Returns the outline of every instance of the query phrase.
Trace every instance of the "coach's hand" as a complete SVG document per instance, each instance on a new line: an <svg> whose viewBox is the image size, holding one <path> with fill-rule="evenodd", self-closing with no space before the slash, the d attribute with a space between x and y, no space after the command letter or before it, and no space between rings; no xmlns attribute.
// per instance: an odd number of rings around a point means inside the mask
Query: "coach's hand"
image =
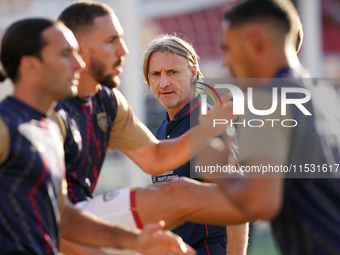
<svg viewBox="0 0 340 255"><path fill-rule="evenodd" d="M182 238L176 235L169 231L162 230L165 225L164 221L159 221L158 223L146 225L143 230L139 235L137 239L136 249L135 250L145 255L161 255L178 254L178 255L185 254L190 255L194 255L197 253L191 247L183 242Z"/></svg>
<svg viewBox="0 0 340 255"><path fill-rule="evenodd" d="M237 117L237 115L233 115L233 104L230 100L233 94L229 93L222 98L222 105L218 104L204 115L199 115L199 120L200 126L208 138L209 137L213 137L218 136L225 133L226 129L231 126L231 120L235 120Z"/></svg>

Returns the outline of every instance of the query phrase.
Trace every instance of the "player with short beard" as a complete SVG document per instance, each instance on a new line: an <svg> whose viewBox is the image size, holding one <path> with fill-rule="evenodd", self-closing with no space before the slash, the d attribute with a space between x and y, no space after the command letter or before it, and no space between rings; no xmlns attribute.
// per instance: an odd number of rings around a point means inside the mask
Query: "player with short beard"
<svg viewBox="0 0 340 255"><path fill-rule="evenodd" d="M71 5L62 12L59 18L74 34L80 46L80 54L88 66L80 74L78 90L78 97L60 102L57 107L58 112L65 122L67 133L65 145L65 155L69 196L72 201L77 207L89 210L101 217L111 220L118 220L116 223L143 228L144 224L154 222L160 219L164 219L167 227L171 228L191 218L184 217L183 208L191 215L196 205L186 199L184 189L187 189L187 184L191 187L201 187L201 184L177 182L133 190L123 189L112 193L114 198L108 201L110 194L92 198L92 193L95 188L102 165L106 151L111 150L121 150L146 172L150 174L157 175L182 165L186 162L213 137L225 132L226 126L215 128L211 125L213 118L233 119L231 103L226 96L223 100L224 104L213 108L207 115L200 117L200 125L178 138L170 141L158 141L147 128L136 118L124 96L115 88L120 84L119 76L123 70L124 57L128 51L123 38L124 33L118 19L111 8L104 4L96 2L78 2ZM170 202L158 207L159 211L148 203L159 201L159 195L162 201L167 198ZM198 218L192 217L196 221L205 222L207 216L203 215ZM223 221L216 221L217 217L211 216L214 221L223 225ZM64 249L72 249L69 244L65 243ZM212 186L212 191L218 193L216 186ZM89 254L99 254L99 251L90 251ZM218 207L219 211L223 216L223 207ZM181 193L182 199L173 199ZM171 206L176 212L171 212L167 206ZM217 199L222 197L217 194L213 196ZM197 139L190 140L190 135ZM173 191L165 195L169 189ZM208 202L206 207L211 207Z"/></svg>

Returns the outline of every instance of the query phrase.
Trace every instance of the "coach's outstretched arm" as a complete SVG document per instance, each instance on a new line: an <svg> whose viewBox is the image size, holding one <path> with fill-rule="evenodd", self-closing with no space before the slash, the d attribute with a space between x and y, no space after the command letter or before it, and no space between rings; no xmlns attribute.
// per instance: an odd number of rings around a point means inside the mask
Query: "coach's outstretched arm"
<svg viewBox="0 0 340 255"><path fill-rule="evenodd" d="M109 247L121 249L131 249L144 254L157 255L163 254L167 255L171 253L180 254L188 254L192 255L196 253L191 247L185 244L181 238L169 231L160 230L164 227L164 222L161 221L155 224L147 225L142 231L137 229L131 229L119 226L106 222L95 216L85 211L78 210L69 203L67 197L67 185L64 179L63 184L61 198L61 233L63 238L76 243L99 247Z"/></svg>
<svg viewBox="0 0 340 255"><path fill-rule="evenodd" d="M233 114L233 108L231 100L230 102L231 95L229 94L222 98L223 105L217 105L205 115L201 115L199 118L200 125L191 129L179 138L159 141L154 136L150 136L149 142L136 150L122 150L128 156L140 167L147 173L153 175L159 175L166 171L177 168L187 162L203 148L211 138L221 135L226 131L227 124L213 127L213 119L222 119L231 120L237 118Z"/></svg>

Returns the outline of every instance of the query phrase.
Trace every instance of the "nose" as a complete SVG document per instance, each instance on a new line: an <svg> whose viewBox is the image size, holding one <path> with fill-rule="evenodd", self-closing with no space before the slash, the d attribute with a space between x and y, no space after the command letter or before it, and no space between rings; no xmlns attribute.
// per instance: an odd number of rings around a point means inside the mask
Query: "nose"
<svg viewBox="0 0 340 255"><path fill-rule="evenodd" d="M84 61L81 57L78 52L74 52L72 60L72 70L76 71L80 69L84 69L86 66L85 62Z"/></svg>
<svg viewBox="0 0 340 255"><path fill-rule="evenodd" d="M120 57L125 56L129 51L124 40L121 38L120 37L118 46L117 51L117 56Z"/></svg>
<svg viewBox="0 0 340 255"><path fill-rule="evenodd" d="M163 89L165 88L170 84L169 81L168 76L165 74L161 74L159 86L161 86L159 87Z"/></svg>

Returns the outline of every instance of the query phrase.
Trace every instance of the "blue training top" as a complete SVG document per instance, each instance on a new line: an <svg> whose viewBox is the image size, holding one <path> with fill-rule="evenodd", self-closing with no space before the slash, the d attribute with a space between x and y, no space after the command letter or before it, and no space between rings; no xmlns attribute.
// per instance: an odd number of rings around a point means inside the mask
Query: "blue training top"
<svg viewBox="0 0 340 255"><path fill-rule="evenodd" d="M185 223L171 231L182 237L182 239L196 250L198 255L226 255L226 226L219 226L191 223ZM195 102L199 101L200 97L196 97L176 114L173 121L170 121L167 112L166 117L157 129L156 136L159 140L175 138L182 135L192 127L198 125L199 105L194 109L191 108L190 114L187 114L191 106L195 106ZM152 176L153 183L167 181L181 176L190 177L190 162L188 162L173 171L169 171L160 176ZM196 120L195 123L192 121Z"/></svg>
<svg viewBox="0 0 340 255"><path fill-rule="evenodd" d="M59 238L59 197L62 179L65 174L65 170L62 139L59 127L54 121L13 97L8 97L0 103L0 117L7 128L10 143L7 156L4 162L0 163L0 248L1 254L30 254L35 255L58 254Z"/></svg>

